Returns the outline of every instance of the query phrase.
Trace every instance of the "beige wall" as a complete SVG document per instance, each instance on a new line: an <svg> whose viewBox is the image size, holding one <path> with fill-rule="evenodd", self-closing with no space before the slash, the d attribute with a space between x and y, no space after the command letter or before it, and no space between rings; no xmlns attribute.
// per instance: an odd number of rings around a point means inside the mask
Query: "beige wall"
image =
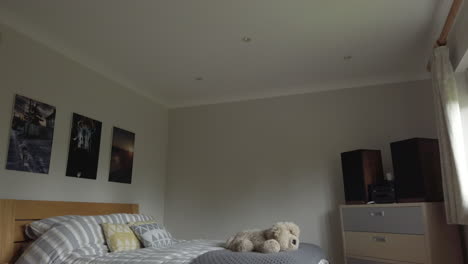
<svg viewBox="0 0 468 264"><path fill-rule="evenodd" d="M125 202L140 203L143 212L154 215L162 220L164 215L164 194L167 138L167 110L92 71L29 39L16 33L7 27L0 25L2 36L0 44L0 198L58 200L101 202ZM29 173L5 170L11 115L15 92L56 106L57 113L50 171L49 175ZM101 147L97 180L79 179L65 176L72 112L76 112L103 122ZM136 133L135 154L132 185L107 182L109 170L112 128L114 125Z"/></svg>
<svg viewBox="0 0 468 264"><path fill-rule="evenodd" d="M168 226L178 237L187 239L200 237L222 239L235 232L245 228L266 227L275 221L286 220L298 222L302 229L302 240L319 244L329 252L333 263L340 263L342 254L337 207L344 199L340 158L340 152L361 148L382 149L385 170L391 169L389 142L414 137L436 137L430 81L414 82L274 98L185 108L171 110L169 116L169 156L165 219Z"/></svg>

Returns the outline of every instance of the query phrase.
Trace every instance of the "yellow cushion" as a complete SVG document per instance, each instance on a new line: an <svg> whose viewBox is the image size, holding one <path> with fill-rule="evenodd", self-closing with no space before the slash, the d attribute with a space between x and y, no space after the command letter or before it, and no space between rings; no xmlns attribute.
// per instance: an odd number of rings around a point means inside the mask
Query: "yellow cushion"
<svg viewBox="0 0 468 264"><path fill-rule="evenodd" d="M105 237L110 251L115 252L133 250L141 248L140 242L135 235L128 225L124 224L117 224L103 223L102 226Z"/></svg>
<svg viewBox="0 0 468 264"><path fill-rule="evenodd" d="M129 222L128 225L131 226L135 226L147 224L153 224L157 222L154 220L148 220L150 221L145 221L133 222Z"/></svg>

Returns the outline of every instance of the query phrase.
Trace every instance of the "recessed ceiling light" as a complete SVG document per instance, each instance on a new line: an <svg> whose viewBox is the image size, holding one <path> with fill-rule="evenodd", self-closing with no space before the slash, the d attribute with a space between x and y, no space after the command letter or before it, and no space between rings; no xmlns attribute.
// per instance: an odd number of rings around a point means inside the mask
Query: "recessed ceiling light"
<svg viewBox="0 0 468 264"><path fill-rule="evenodd" d="M252 41L253 40L249 37L245 36L243 37L242 37L241 41L242 39L242 41L247 43Z"/></svg>
<svg viewBox="0 0 468 264"><path fill-rule="evenodd" d="M350 55L346 56L343 57L345 61L348 61L352 59L353 57Z"/></svg>
<svg viewBox="0 0 468 264"><path fill-rule="evenodd" d="M194 80L201 81L203 80L203 77L199 76L194 78L196 79Z"/></svg>

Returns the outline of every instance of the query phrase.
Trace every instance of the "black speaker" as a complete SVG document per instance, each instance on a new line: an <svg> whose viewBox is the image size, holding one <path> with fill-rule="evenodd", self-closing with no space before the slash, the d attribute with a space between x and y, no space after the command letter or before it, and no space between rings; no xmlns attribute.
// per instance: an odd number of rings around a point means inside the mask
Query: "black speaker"
<svg viewBox="0 0 468 264"><path fill-rule="evenodd" d="M353 151L341 153L342 169L346 203L351 204L367 203L370 199L369 189L369 185L375 185L383 182L383 173L381 153L380 150L364 150L362 149Z"/></svg>
<svg viewBox="0 0 468 264"><path fill-rule="evenodd" d="M418 138L414 138L406 140L391 143L391 148L394 172L394 177L396 196L398 202L438 202L443 200L443 193L441 173L440 157L438 143L438 139Z"/></svg>

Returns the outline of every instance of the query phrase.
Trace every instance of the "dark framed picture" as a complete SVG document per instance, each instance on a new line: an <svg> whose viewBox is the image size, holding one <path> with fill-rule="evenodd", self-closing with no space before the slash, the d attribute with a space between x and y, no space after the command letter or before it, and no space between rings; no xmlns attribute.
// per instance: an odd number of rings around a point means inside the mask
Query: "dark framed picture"
<svg viewBox="0 0 468 264"><path fill-rule="evenodd" d="M74 113L73 113L71 133L69 145L68 159L67 163L66 176L90 179L96 179L97 173L100 147L102 123L93 119Z"/></svg>
<svg viewBox="0 0 468 264"><path fill-rule="evenodd" d="M16 95L13 110L10 132L9 146L6 169L13 170L47 174L49 171L52 147L56 112L56 108L52 106L20 95Z"/></svg>
<svg viewBox="0 0 468 264"><path fill-rule="evenodd" d="M109 179L110 182L115 182L131 184L132 180L133 161L134 153L135 134L120 128L114 127L113 130L111 157Z"/></svg>

